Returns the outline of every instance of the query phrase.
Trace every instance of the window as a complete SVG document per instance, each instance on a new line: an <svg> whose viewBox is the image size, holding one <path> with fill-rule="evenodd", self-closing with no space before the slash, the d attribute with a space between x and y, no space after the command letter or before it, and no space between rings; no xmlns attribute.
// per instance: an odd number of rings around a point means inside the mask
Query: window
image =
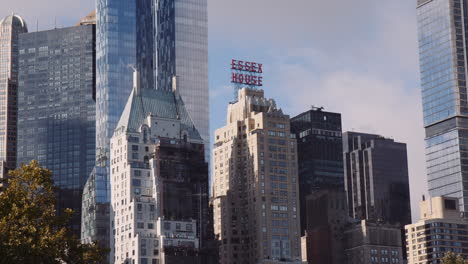
<svg viewBox="0 0 468 264"><path fill-rule="evenodd" d="M190 231L191 233L192 229L192 224L186 224L186 231Z"/></svg>
<svg viewBox="0 0 468 264"><path fill-rule="evenodd" d="M137 145L132 145L132 151L138 151L139 150L139 146Z"/></svg>
<svg viewBox="0 0 468 264"><path fill-rule="evenodd" d="M284 129L285 128L285 124L281 123L277 123L276 126L277 128Z"/></svg>
<svg viewBox="0 0 468 264"><path fill-rule="evenodd" d="M152 223L148 223L148 229L154 229L154 224Z"/></svg>
<svg viewBox="0 0 468 264"><path fill-rule="evenodd" d="M132 153L132 159L138 159L139 157L138 153Z"/></svg>
<svg viewBox="0 0 468 264"><path fill-rule="evenodd" d="M164 225L164 229L166 230L170 230L171 228L171 223L167 222L165 222Z"/></svg>
<svg viewBox="0 0 468 264"><path fill-rule="evenodd" d="M141 180L139 179L133 179L132 182L133 186L135 186L140 187L141 185Z"/></svg>
<svg viewBox="0 0 468 264"><path fill-rule="evenodd" d="M137 228L139 229L143 229L144 227L144 223L139 222L138 224L137 222Z"/></svg>
<svg viewBox="0 0 468 264"><path fill-rule="evenodd" d="M139 195L141 194L141 188L134 188L134 194Z"/></svg>
<svg viewBox="0 0 468 264"><path fill-rule="evenodd" d="M176 230L180 230L181 228L181 224L180 223L176 223Z"/></svg>
<svg viewBox="0 0 468 264"><path fill-rule="evenodd" d="M445 207L446 209L451 210L456 210L456 201L454 200L445 199L444 201Z"/></svg>

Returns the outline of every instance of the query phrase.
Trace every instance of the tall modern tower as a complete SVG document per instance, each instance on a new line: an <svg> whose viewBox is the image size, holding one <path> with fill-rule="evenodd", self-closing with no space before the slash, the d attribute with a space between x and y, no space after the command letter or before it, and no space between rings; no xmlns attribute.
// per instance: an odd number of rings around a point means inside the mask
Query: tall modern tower
<svg viewBox="0 0 468 264"><path fill-rule="evenodd" d="M157 89L162 90L171 90L175 81L189 113L201 135L205 142L207 161L209 154L209 100L208 77L208 33L207 0L157 0L155 8L155 21L156 29L155 31L157 47L155 65Z"/></svg>
<svg viewBox="0 0 468 264"><path fill-rule="evenodd" d="M96 61L97 73L96 96L96 121L97 137L96 141L98 158L108 157L109 143L126 102L130 94L133 83L133 68L137 68L140 73L140 82L142 89L153 88L153 74L154 44L152 0L116 0L112 1L98 0L96 19L97 27L96 48L97 52Z"/></svg>
<svg viewBox="0 0 468 264"><path fill-rule="evenodd" d="M417 15L419 34L420 66L424 121L426 136L426 155L429 193L431 197L444 196L458 198L461 211L468 212L468 159L468 99L466 82L467 74L467 45L468 41L466 37L468 0L417 0Z"/></svg>
<svg viewBox="0 0 468 264"><path fill-rule="evenodd" d="M29 162L34 159L53 172L54 182L57 188L58 196L58 209L70 208L74 210L71 226L76 235L80 234L81 206L81 197L85 183L94 166L95 160L95 103L94 99L95 85L95 25L82 25L73 27L21 34L19 38L19 68L18 105L18 163Z"/></svg>
<svg viewBox="0 0 468 264"><path fill-rule="evenodd" d="M321 108L314 108L291 119L291 133L295 134L298 142L299 191L299 196L301 212L301 231L303 235L309 220L307 218L308 214L306 211L306 200L307 196L320 190L333 189L344 192L343 161L342 136L341 114L337 113L326 112Z"/></svg>
<svg viewBox="0 0 468 264"><path fill-rule="evenodd" d="M109 223L110 182L109 175L109 143L130 94L133 83L133 72L136 68L140 73L139 82L142 89L154 89L154 5L153 0L98 0L96 11L96 166L93 170L86 185L84 197L82 203L84 215L82 216L83 222L81 240L87 242L98 240L104 247L109 247L108 241Z"/></svg>
<svg viewBox="0 0 468 264"><path fill-rule="evenodd" d="M0 120L2 120L0 123L0 179L5 178L7 169L14 169L16 166L16 151L17 129L17 92L18 80L19 34L27 32L27 26L25 22L20 16L14 15L10 15L0 21ZM0 186L3 184L0 181Z"/></svg>

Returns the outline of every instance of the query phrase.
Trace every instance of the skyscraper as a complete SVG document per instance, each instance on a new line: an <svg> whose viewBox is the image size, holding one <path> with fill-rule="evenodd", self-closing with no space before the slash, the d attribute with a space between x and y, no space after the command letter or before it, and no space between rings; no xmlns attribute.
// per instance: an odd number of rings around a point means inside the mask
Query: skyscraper
<svg viewBox="0 0 468 264"><path fill-rule="evenodd" d="M85 25L24 34L19 36L19 75L18 98L18 163L26 162L37 160L45 167L52 170L54 182L58 189L58 209L71 208L75 212L71 223L73 231L78 235L80 231L81 209L81 196L86 181L93 168L95 161L95 103L94 99L95 83L95 25Z"/></svg>
<svg viewBox="0 0 468 264"><path fill-rule="evenodd" d="M132 67L137 69L140 73L140 82L142 89L153 89L153 64L154 54L153 50L154 44L152 0L117 0L111 1L97 0L96 27L96 48L97 52L96 59L97 76L96 93L96 129L97 136L96 141L98 158L108 157L109 143L126 102L130 94L133 82Z"/></svg>
<svg viewBox="0 0 468 264"><path fill-rule="evenodd" d="M212 201L214 212L214 224L215 234L220 244L220 264L301 263L300 242L297 163L297 146L295 138L291 137L289 116L284 114L276 105L274 100L265 98L263 90L244 88L238 91L238 100L228 106L227 125L216 130L213 152L214 161L212 168L214 175Z"/></svg>
<svg viewBox="0 0 468 264"><path fill-rule="evenodd" d="M208 161L209 151L209 101L208 78L208 29L207 0L160 0L156 2L155 22L156 28L155 32L157 45L155 65L157 89L162 90L171 90L173 80L176 80L178 89L184 101L188 111L201 135L205 141L207 157ZM172 78L177 75L176 79Z"/></svg>
<svg viewBox="0 0 468 264"><path fill-rule="evenodd" d="M355 219L376 221L394 224L398 224L402 227L406 224L411 223L411 215L407 155L406 144L397 142L392 139L388 139L378 135L350 132L343 133L343 142L345 177L345 191L346 189L350 216Z"/></svg>
<svg viewBox="0 0 468 264"><path fill-rule="evenodd" d="M208 166L205 161L203 140L194 126L177 90L173 92L151 89L140 89L137 80L111 141L111 220L112 224L111 263L159 263L163 264L180 263L212 263L203 254L208 245L208 240L213 238L210 233L212 222L209 211L208 192ZM135 71L135 81L139 76Z"/></svg>
<svg viewBox="0 0 468 264"><path fill-rule="evenodd" d="M7 169L15 169L16 165L17 115L17 99L19 52L19 34L28 32L27 26L24 20L19 15L11 15L0 20L0 120L3 120L0 123L0 179L5 178ZM0 186L2 186L1 181Z"/></svg>
<svg viewBox="0 0 468 264"><path fill-rule="evenodd" d="M107 241L104 234L108 234L109 229L105 230L104 222L109 222L110 183L109 174L109 143L131 91L133 82L133 69L137 69L140 73L139 82L143 89L154 89L154 10L153 0L98 0L96 11L96 158L96 166L90 176L82 206L86 215L83 215L83 230L81 240L85 242L99 240L103 246L108 247Z"/></svg>
<svg viewBox="0 0 468 264"><path fill-rule="evenodd" d="M314 108L291 119L291 132L296 136L298 143L299 190L299 196L301 212L301 231L303 235L307 224L306 197L316 191L327 189L335 189L344 192L343 162L341 114L337 113L326 112L321 108Z"/></svg>
<svg viewBox="0 0 468 264"><path fill-rule="evenodd" d="M464 151L468 148L468 98L466 82L467 74L467 54L466 27L468 2L464 0L417 0L417 13L419 44L421 81L424 123L426 134L426 155L429 192L431 196L444 196L458 198L460 208L462 212L468 211L468 165L468 152Z"/></svg>

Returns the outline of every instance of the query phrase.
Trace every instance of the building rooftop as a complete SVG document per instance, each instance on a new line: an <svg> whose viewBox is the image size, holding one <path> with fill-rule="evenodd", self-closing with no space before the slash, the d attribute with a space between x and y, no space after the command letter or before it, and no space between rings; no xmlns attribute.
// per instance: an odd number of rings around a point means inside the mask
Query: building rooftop
<svg viewBox="0 0 468 264"><path fill-rule="evenodd" d="M96 11L94 10L78 22L75 26L85 25L96 24Z"/></svg>
<svg viewBox="0 0 468 264"><path fill-rule="evenodd" d="M151 89L134 89L131 93L122 114L116 129L124 127L127 132L134 132L138 131L145 120L150 115L155 117L179 120L181 123L181 131L187 131L191 140L203 140L195 127L193 122L184 104L180 95L176 92Z"/></svg>
<svg viewBox="0 0 468 264"><path fill-rule="evenodd" d="M14 14L7 16L1 20L0 21L0 25L8 24L9 25L17 25L21 27L23 27L27 29L27 25L24 19L18 15Z"/></svg>

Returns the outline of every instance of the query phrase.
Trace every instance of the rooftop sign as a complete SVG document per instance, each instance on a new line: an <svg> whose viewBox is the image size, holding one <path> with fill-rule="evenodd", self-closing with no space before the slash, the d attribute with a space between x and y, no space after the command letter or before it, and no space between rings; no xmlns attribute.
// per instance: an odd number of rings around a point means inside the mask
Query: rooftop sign
<svg viewBox="0 0 468 264"><path fill-rule="evenodd" d="M258 63L254 62L250 62L237 60L232 60L231 65L232 75L231 82L237 84L245 85L250 86L254 86L258 87L263 86L263 77L261 76L263 72L262 68L263 64Z"/></svg>

